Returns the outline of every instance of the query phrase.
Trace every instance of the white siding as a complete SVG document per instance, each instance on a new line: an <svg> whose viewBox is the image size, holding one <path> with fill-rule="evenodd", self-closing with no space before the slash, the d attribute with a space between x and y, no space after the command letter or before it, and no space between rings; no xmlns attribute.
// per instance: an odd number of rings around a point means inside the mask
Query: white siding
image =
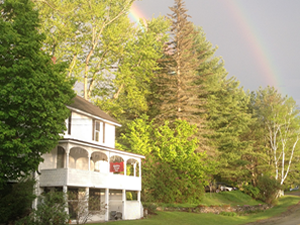
<svg viewBox="0 0 300 225"><path fill-rule="evenodd" d="M64 168L60 169L47 169L41 170L41 175L40 186L62 186L64 185L82 187L86 187L105 188L122 190L123 189L135 191L141 191L141 178L137 177L126 176L120 175L115 175L111 173L105 173L74 169L67 169Z"/></svg>
<svg viewBox="0 0 300 225"><path fill-rule="evenodd" d="M106 145L106 146L114 148L115 146L115 126L109 124L105 124L105 141L104 145Z"/></svg>
<svg viewBox="0 0 300 225"><path fill-rule="evenodd" d="M56 168L57 158L57 148L53 149L50 153L47 153L42 156L44 160L44 162L40 163L39 169L54 169Z"/></svg>
<svg viewBox="0 0 300 225"><path fill-rule="evenodd" d="M74 112L72 112L71 127L71 134L69 135L67 130L64 134L64 138L74 138L79 140L86 141L99 144L105 146L113 148L115 147L115 126L99 120L97 120L101 122L100 129L100 141L98 142L94 141L93 138L94 132L95 134L93 123L95 123L94 119L87 116ZM104 127L105 133L105 140L103 144L103 124L105 123L105 129ZM66 123L67 129L68 127L68 120L67 118Z"/></svg>
<svg viewBox="0 0 300 225"><path fill-rule="evenodd" d="M126 201L126 208L125 206L126 210L126 220L131 220L140 219L142 217L141 213L142 209L141 211L141 205L139 201Z"/></svg>
<svg viewBox="0 0 300 225"><path fill-rule="evenodd" d="M93 122L92 118L79 114L75 112L72 112L71 131L71 137L76 138L80 139L78 140L92 141L93 127Z"/></svg>

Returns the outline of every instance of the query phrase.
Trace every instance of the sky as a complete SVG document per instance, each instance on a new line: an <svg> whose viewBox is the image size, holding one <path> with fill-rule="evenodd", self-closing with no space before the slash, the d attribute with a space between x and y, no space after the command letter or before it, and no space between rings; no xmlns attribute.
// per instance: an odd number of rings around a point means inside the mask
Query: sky
<svg viewBox="0 0 300 225"><path fill-rule="evenodd" d="M201 26L206 34L207 40L211 42L214 46L219 46L215 56L221 56L225 63L225 67L228 73L228 77L234 76L240 81L240 85L246 90L254 91L259 89L259 87L274 86L280 93L294 98L299 106L300 104L300 6L300 0L185 0L185 5L191 21L197 26ZM140 0L135 2L131 10L131 17L134 20L140 17L148 19L162 15L166 15L171 13L169 7L174 6L174 0Z"/></svg>

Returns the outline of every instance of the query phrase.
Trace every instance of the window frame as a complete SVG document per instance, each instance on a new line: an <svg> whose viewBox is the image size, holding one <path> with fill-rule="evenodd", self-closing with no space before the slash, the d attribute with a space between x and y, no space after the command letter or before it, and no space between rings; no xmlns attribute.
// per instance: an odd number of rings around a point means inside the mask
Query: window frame
<svg viewBox="0 0 300 225"><path fill-rule="evenodd" d="M104 144L105 142L105 122L100 120L93 120L93 140L99 143L100 143ZM96 124L99 124L99 130L97 130L98 125ZM98 141L97 139L98 136Z"/></svg>

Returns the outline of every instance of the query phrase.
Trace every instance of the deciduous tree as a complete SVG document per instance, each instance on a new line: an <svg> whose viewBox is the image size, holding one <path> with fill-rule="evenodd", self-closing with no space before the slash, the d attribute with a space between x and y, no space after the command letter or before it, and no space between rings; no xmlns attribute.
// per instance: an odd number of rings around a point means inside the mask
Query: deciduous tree
<svg viewBox="0 0 300 225"><path fill-rule="evenodd" d="M43 24L41 31L47 34L47 38L44 47L47 52L52 54L57 58L58 62L66 60L69 64L69 76L74 76L84 83L84 98L89 99L92 91L97 82L107 75L107 71L110 71L118 62L118 58L111 56L116 52L122 52L124 49L124 45L134 32L133 27L129 25L129 19L127 15L131 5L134 0L112 0L108 1L104 0L99 1L95 0L84 1L80 0L70 1L48 0L44 1L34 0L40 11Z"/></svg>
<svg viewBox="0 0 300 225"><path fill-rule="evenodd" d="M0 130L0 184L9 180L14 180L20 177L25 176L32 171L37 170L39 163L44 159L40 156L54 148L60 138L60 134L65 130L65 119L69 116L69 111L64 104L69 103L74 94L71 81L66 79L65 66L61 64L53 64L49 55L43 52L42 47L42 43L44 39L44 35L38 33L37 28L40 26L38 16L38 11L33 10L33 3L28 0L9 0L0 2L0 44Z"/></svg>
<svg viewBox="0 0 300 225"><path fill-rule="evenodd" d="M148 117L142 117L131 122L128 126L128 130L122 138L123 144L121 148L132 152L145 155L146 159L143 163L143 199L147 201L180 202L199 202L200 197L203 190L203 186L207 183L208 175L213 173L214 165L207 161L207 157L205 153L195 153L199 140L194 136L197 131L196 125L190 125L186 120L176 120L172 123L165 120L165 124L159 126L152 121L148 122Z"/></svg>
<svg viewBox="0 0 300 225"><path fill-rule="evenodd" d="M281 185L285 182L290 171L291 166L294 162L295 158L295 154L299 154L300 125L299 111L295 102L292 98L284 97L273 87L268 87L265 89L259 89L256 93L256 100L254 104L257 114L258 120L264 125L265 131L264 136L268 142L267 154L269 155L269 164L273 170L272 175L279 181Z"/></svg>

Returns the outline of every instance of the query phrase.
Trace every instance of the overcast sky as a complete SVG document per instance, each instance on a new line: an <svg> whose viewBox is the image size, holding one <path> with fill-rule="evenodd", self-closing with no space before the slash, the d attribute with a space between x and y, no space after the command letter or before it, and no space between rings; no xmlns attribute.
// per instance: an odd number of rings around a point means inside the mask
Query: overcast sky
<svg viewBox="0 0 300 225"><path fill-rule="evenodd" d="M257 90L259 86L266 87L267 85L274 86L283 94L287 94L295 99L300 106L300 65L299 61L300 49L300 0L186 0L185 4L192 21L197 25L203 27L205 33L208 41L219 48L216 53L216 56L222 56L225 62L225 67L229 73L228 77L235 76L240 82L241 86L252 91ZM171 12L168 7L174 5L174 0L143 0L134 2L135 6L143 16L147 19L161 15L166 15Z"/></svg>

